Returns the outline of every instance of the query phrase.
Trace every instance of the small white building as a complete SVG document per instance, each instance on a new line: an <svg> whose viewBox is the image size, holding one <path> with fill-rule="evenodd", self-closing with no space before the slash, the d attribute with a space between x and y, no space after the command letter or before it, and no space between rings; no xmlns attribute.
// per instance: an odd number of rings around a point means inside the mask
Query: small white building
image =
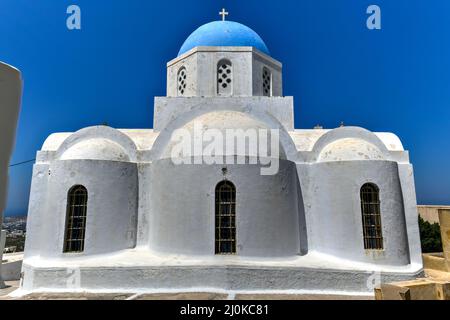
<svg viewBox="0 0 450 320"><path fill-rule="evenodd" d="M48 137L39 153L34 168L29 207L22 287L27 290L187 290L296 290L370 292L373 280L390 281L414 278L422 273L422 264L413 169L398 137L391 133L374 133L360 127L343 127L331 129L294 129L294 100L282 94L282 64L271 57L265 43L254 31L239 23L228 21L217 21L204 25L193 32L183 45L177 57L167 64L167 97L155 97L153 129L115 129L104 126L89 127L73 133L56 133ZM279 137L265 156L254 152L248 146L217 149L213 152L216 159L226 159L207 164L203 156L212 134L226 136L228 131L237 132L237 140L251 141L253 132L271 132L270 138ZM203 137L199 146L188 147L188 157L179 144L183 136ZM277 170L269 174L261 174L269 162L277 162Z"/></svg>

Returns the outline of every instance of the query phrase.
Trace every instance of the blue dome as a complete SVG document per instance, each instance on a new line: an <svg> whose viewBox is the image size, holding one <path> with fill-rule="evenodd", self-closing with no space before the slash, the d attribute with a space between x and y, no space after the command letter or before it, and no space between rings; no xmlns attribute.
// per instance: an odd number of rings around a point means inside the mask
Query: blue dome
<svg viewBox="0 0 450 320"><path fill-rule="evenodd" d="M197 29L187 38L179 51L178 56L179 56L197 46L249 46L254 47L265 54L270 55L269 51L263 40L261 38L257 33L248 27L239 23L231 21L215 21L202 25Z"/></svg>

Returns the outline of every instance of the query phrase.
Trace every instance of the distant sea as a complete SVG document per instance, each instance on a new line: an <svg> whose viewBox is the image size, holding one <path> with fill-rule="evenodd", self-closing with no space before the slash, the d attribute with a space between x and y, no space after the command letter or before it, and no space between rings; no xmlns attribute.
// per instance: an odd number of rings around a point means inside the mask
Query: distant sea
<svg viewBox="0 0 450 320"><path fill-rule="evenodd" d="M5 213L4 216L7 217L18 217L27 216L27 213Z"/></svg>

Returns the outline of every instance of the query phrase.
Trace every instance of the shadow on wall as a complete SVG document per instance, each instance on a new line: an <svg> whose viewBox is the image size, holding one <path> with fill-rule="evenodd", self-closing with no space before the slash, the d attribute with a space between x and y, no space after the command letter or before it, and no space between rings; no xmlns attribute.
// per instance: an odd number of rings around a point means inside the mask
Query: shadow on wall
<svg viewBox="0 0 450 320"><path fill-rule="evenodd" d="M297 170L295 170L295 177L297 192L298 215L299 223L299 231L300 251L300 255L306 255L308 252L308 245L307 228L304 205L303 196Z"/></svg>
<svg viewBox="0 0 450 320"><path fill-rule="evenodd" d="M0 103L1 107L0 128L0 224L1 226L3 211L5 208L6 195L8 176L8 167L14 143L20 103L22 88L21 76L18 70L10 66L0 62Z"/></svg>
<svg viewBox="0 0 450 320"><path fill-rule="evenodd" d="M18 70L10 66L0 62L0 104L1 108L0 125L0 229L1 229L3 218L3 212L5 208L8 179L8 167L14 143L20 103L22 88L21 76ZM3 287L3 281L1 275L1 269L3 250L4 241L0 241L0 287ZM4 237L4 233L2 232L2 238Z"/></svg>

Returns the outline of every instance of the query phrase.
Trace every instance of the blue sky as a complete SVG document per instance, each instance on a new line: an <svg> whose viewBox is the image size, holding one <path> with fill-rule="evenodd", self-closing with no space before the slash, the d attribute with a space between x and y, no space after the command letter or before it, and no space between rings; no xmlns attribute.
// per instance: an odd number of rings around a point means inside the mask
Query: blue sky
<svg viewBox="0 0 450 320"><path fill-rule="evenodd" d="M10 163L31 159L51 132L72 131L106 122L116 128L151 128L153 115L153 97L165 95L166 76L165 63L175 57L185 38L200 25L220 18L218 13L223 6L230 12L229 19L248 25L264 39L273 57L284 63L284 94L295 97L295 122L297 128L311 128L318 123L329 129L337 127L342 120L347 125L361 126L373 131L390 131L399 135L414 164L417 195L419 204L450 204L450 19L450 0L384 0L370 1L324 0L280 1L266 0L173 0L159 1L137 0L0 0L0 60L18 67L23 73L24 90L15 151ZM27 211L32 167L32 163L11 168L9 192L6 214L21 214ZM70 31L66 28L66 8L73 3L79 5L82 12L82 30ZM366 27L366 8L371 4L378 4L382 11L382 30L369 31Z"/></svg>

